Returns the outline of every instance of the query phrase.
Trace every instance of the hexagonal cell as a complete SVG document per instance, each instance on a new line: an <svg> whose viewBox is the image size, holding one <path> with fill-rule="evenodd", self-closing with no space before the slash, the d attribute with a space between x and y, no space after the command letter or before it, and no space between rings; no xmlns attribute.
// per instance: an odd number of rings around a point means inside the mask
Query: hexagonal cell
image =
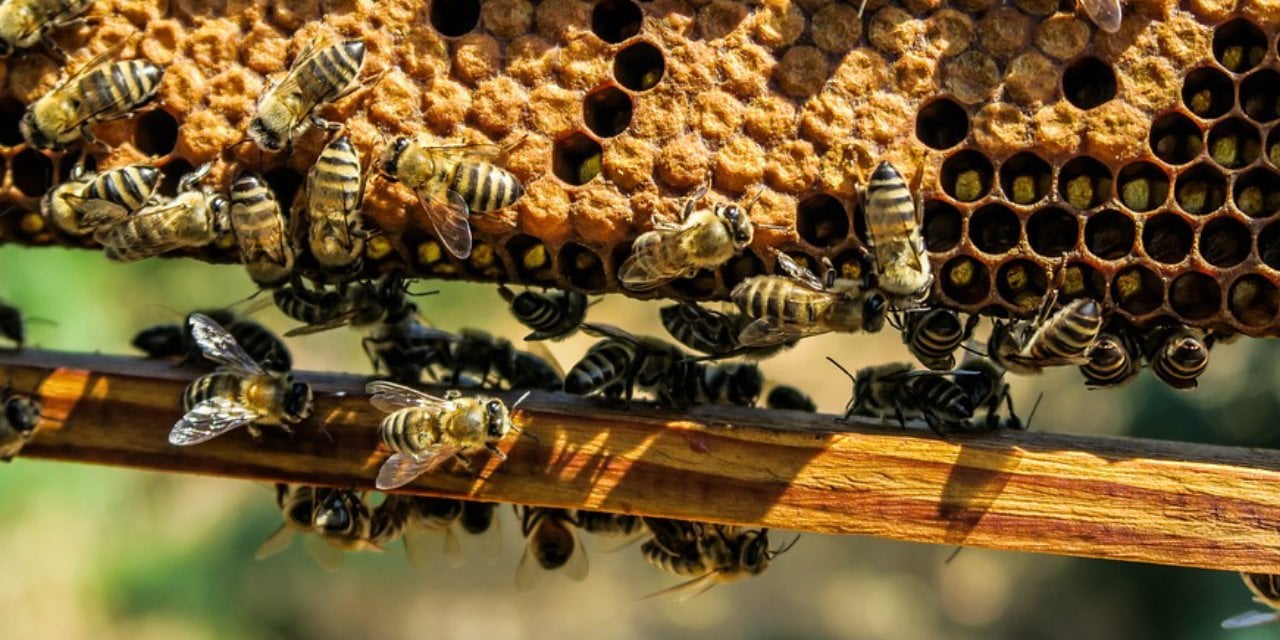
<svg viewBox="0 0 1280 640"><path fill-rule="evenodd" d="M836 198L824 193L818 193L805 199L799 203L796 215L796 229L801 238L815 247L822 248L830 248L844 241L849 236L849 217L843 205Z"/></svg>
<svg viewBox="0 0 1280 640"><path fill-rule="evenodd" d="M619 43L639 33L642 23L643 16L639 7L629 0L600 0L592 10L592 31L604 41L610 43Z"/></svg>
<svg viewBox="0 0 1280 640"><path fill-rule="evenodd" d="M955 247L961 239L963 220L962 215L959 210L952 205L942 200L929 200L924 204L923 221L923 230L926 247L931 252L943 252L948 251Z"/></svg>
<svg viewBox="0 0 1280 640"><path fill-rule="evenodd" d="M928 147L939 150L949 149L960 143L968 136L970 125L967 111L955 101L949 98L939 98L922 107L917 114L916 125L916 137Z"/></svg>
<svg viewBox="0 0 1280 640"><path fill-rule="evenodd" d="M1159 262L1167 264L1176 264L1182 262L1190 253L1193 241L1193 233L1190 223L1178 214L1166 212L1157 215L1147 220L1144 224L1142 238L1143 247L1148 256Z"/></svg>
<svg viewBox="0 0 1280 640"><path fill-rule="evenodd" d="M942 290L944 294L960 304L969 305L977 304L986 299L991 290L990 273L984 264L968 256L961 255L949 260L941 269Z"/></svg>
<svg viewBox="0 0 1280 640"><path fill-rule="evenodd" d="M178 124L175 118L163 109L157 108L146 112L138 117L136 125L134 143L139 150L148 156L157 157L168 155L176 145L178 133Z"/></svg>
<svg viewBox="0 0 1280 640"><path fill-rule="evenodd" d="M1027 234L1030 246L1036 254L1051 258L1057 258L1076 247L1080 228L1079 220L1076 215L1056 206L1035 211L1030 217L1027 223Z"/></svg>
<svg viewBox="0 0 1280 640"><path fill-rule="evenodd" d="M1220 171L1208 163L1201 163L1177 175L1175 186L1175 198L1179 206L1185 211L1192 214L1207 214L1218 210L1225 203L1226 178Z"/></svg>
<svg viewBox="0 0 1280 640"><path fill-rule="evenodd" d="M614 76L620 85L633 91L641 92L651 89L660 82L665 72L665 62L661 49L648 42L636 42L619 51L614 60Z"/></svg>
<svg viewBox="0 0 1280 640"><path fill-rule="evenodd" d="M473 31L479 22L480 12L480 0L433 0L430 4L430 23L442 35L449 37L458 37Z"/></svg>
<svg viewBox="0 0 1280 640"><path fill-rule="evenodd" d="M867 261L867 257L860 249L852 248L844 251L837 255L833 261L838 277L854 280L865 281L872 270L871 264Z"/></svg>
<svg viewBox="0 0 1280 640"><path fill-rule="evenodd" d="M1059 174L1059 194L1068 203L1080 210L1085 210L1093 208L1108 200L1111 196L1113 181L1110 171L1100 161L1088 156L1080 156L1066 163Z"/></svg>
<svg viewBox="0 0 1280 640"><path fill-rule="evenodd" d="M1262 229L1257 238L1257 248L1260 259L1273 270L1280 271L1280 222L1272 222Z"/></svg>
<svg viewBox="0 0 1280 640"><path fill-rule="evenodd" d="M1249 118L1258 123L1268 123L1280 118L1280 73L1274 69L1266 68L1252 73L1241 82L1239 92L1241 107Z"/></svg>
<svg viewBox="0 0 1280 640"><path fill-rule="evenodd" d="M591 292L599 292L603 291L607 283L603 262L598 255L589 249L577 243L569 242L562 247L559 253L558 265L561 272L574 287Z"/></svg>
<svg viewBox="0 0 1280 640"><path fill-rule="evenodd" d="M283 211L290 211L293 203L305 179L303 175L291 167L285 166L270 170L263 174L263 178L275 196Z"/></svg>
<svg viewBox="0 0 1280 640"><path fill-rule="evenodd" d="M1170 182L1168 175L1158 166L1150 162L1141 161L1131 163L1122 168L1117 177L1119 200L1129 209L1136 212L1144 212L1153 210L1164 204L1168 198Z"/></svg>
<svg viewBox="0 0 1280 640"><path fill-rule="evenodd" d="M1163 302L1164 293L1161 279L1152 271L1139 265L1134 265L1119 271L1113 280L1112 287L1113 300L1125 311L1136 316L1141 316L1155 311Z"/></svg>
<svg viewBox="0 0 1280 640"><path fill-rule="evenodd" d="M554 280L553 266L550 253L547 247L538 239L525 234L517 234L506 241L506 250L510 254L514 269L519 279L524 282L550 282Z"/></svg>
<svg viewBox="0 0 1280 640"><path fill-rule="evenodd" d="M1245 72L1261 63L1266 54L1268 44L1265 33L1259 27L1246 18L1237 18L1215 28L1212 48L1215 59L1226 69L1233 72Z"/></svg>
<svg viewBox="0 0 1280 640"><path fill-rule="evenodd" d="M11 162L12 176L12 184L24 195L30 197L40 197L52 186L54 175L54 165L48 157L31 148L27 148L14 156Z"/></svg>
<svg viewBox="0 0 1280 640"><path fill-rule="evenodd" d="M1186 76L1181 93L1183 103L1189 111L1205 119L1213 119L1225 114L1234 104L1235 94L1233 82L1228 75L1216 67L1206 66L1195 70Z"/></svg>
<svg viewBox="0 0 1280 640"><path fill-rule="evenodd" d="M721 270L721 275L726 287L730 291L745 279L758 275L766 274L764 263L752 251L748 250L731 259Z"/></svg>
<svg viewBox="0 0 1280 640"><path fill-rule="evenodd" d="M1250 231L1243 223L1232 218L1223 216L1209 221L1202 229L1199 244L1199 251L1205 261L1219 268L1227 268L1237 265L1249 256L1252 242Z"/></svg>
<svg viewBox="0 0 1280 640"><path fill-rule="evenodd" d="M464 268L473 275L488 279L497 279L503 275L503 266L493 246L485 242L477 242L473 244L471 255L464 262Z"/></svg>
<svg viewBox="0 0 1280 640"><path fill-rule="evenodd" d="M1075 61L1064 70L1062 81L1063 94L1072 105L1085 110L1094 108L1114 98L1117 92L1117 83L1115 73L1111 65L1096 57L1089 56Z"/></svg>
<svg viewBox="0 0 1280 640"><path fill-rule="evenodd" d="M993 182L994 170L990 160L980 152L970 149L954 153L943 162L940 173L940 180L943 191L958 201L969 202L980 199L989 193Z"/></svg>
<svg viewBox="0 0 1280 640"><path fill-rule="evenodd" d="M1261 155L1261 133L1256 126L1240 118L1230 118L1216 124L1208 133L1209 156L1220 166L1227 168L1239 168L1252 163Z"/></svg>
<svg viewBox="0 0 1280 640"><path fill-rule="evenodd" d="M555 141L553 148L553 173L561 180L570 185L582 185L588 183L600 173L602 161L602 147L594 140L581 131L574 131L566 136L562 136Z"/></svg>
<svg viewBox="0 0 1280 640"><path fill-rule="evenodd" d="M1192 161L1203 149L1202 134L1196 123L1184 114L1177 112L1171 112L1161 116L1152 124L1149 142L1152 151L1160 160L1173 165L1181 165Z"/></svg>
<svg viewBox="0 0 1280 640"><path fill-rule="evenodd" d="M1233 200L1237 208L1244 214L1254 218L1266 218L1280 211L1280 173L1268 168L1255 168L1236 178L1233 188Z"/></svg>
<svg viewBox="0 0 1280 640"><path fill-rule="evenodd" d="M1063 284L1059 290L1059 301L1064 302L1079 298L1087 298L1099 301L1105 300L1107 292L1107 280L1089 264L1073 262L1066 265Z"/></svg>
<svg viewBox="0 0 1280 640"><path fill-rule="evenodd" d="M1084 232L1086 248L1094 255L1103 260L1114 260L1126 257L1132 253L1136 234L1134 222L1130 217L1116 210L1106 210L1091 216L1087 219Z"/></svg>
<svg viewBox="0 0 1280 640"><path fill-rule="evenodd" d="M1217 313L1221 307L1222 289L1214 277L1198 272L1187 272L1174 279L1169 291L1169 302L1174 312L1189 320L1204 320Z"/></svg>
<svg viewBox="0 0 1280 640"><path fill-rule="evenodd" d="M974 245L982 252L993 255L998 255L1009 251L1015 247L1019 241L1021 228L1017 215L1010 209L1000 204L989 204L977 210L971 217L969 227L969 236Z"/></svg>
<svg viewBox="0 0 1280 640"><path fill-rule="evenodd" d="M1250 326L1265 326L1271 323L1280 309L1280 292L1274 284L1257 274L1245 274L1230 285L1228 293L1228 310L1241 323Z"/></svg>
<svg viewBox="0 0 1280 640"><path fill-rule="evenodd" d="M20 102L10 97L0 99L0 146L15 146L24 142L19 126L19 122L25 110L25 106Z"/></svg>
<svg viewBox="0 0 1280 640"><path fill-rule="evenodd" d="M1034 204L1048 195L1052 185L1052 166L1032 152L1023 152L1015 155L1001 164L999 171L1001 188L1008 199L1017 204Z"/></svg>
<svg viewBox="0 0 1280 640"><path fill-rule="evenodd" d="M997 269L996 286L998 295L1007 303L1024 311L1033 311L1040 306L1042 298L1048 290L1048 279L1045 268L1028 259L1020 258L1006 262Z"/></svg>
<svg viewBox="0 0 1280 640"><path fill-rule="evenodd" d="M630 123L633 115L633 104L630 95L612 85L595 89L584 98L583 107L583 115L586 126L599 137L608 138L622 133Z"/></svg>
<svg viewBox="0 0 1280 640"><path fill-rule="evenodd" d="M159 193L165 196L172 197L177 195L177 189L179 183L183 177L195 170L195 167L186 160L181 158L174 158L162 166L162 178L158 188Z"/></svg>

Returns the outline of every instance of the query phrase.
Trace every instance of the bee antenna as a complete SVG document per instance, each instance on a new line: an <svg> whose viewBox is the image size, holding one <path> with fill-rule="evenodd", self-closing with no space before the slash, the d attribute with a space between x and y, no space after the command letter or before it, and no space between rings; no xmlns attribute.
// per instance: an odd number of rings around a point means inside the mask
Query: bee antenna
<svg viewBox="0 0 1280 640"><path fill-rule="evenodd" d="M797 534L791 541L780 547L775 550L770 550L770 555L775 557L789 551L797 543L801 536L800 534Z"/></svg>
<svg viewBox="0 0 1280 640"><path fill-rule="evenodd" d="M531 390L526 390L516 401L516 402L511 405L510 409L513 410L517 408L531 393Z"/></svg>
<svg viewBox="0 0 1280 640"><path fill-rule="evenodd" d="M856 377L851 373L844 367L833 358L827 355L827 360L829 361L847 376L851 381L856 383Z"/></svg>
<svg viewBox="0 0 1280 640"><path fill-rule="evenodd" d="M762 196L764 191L762 186L757 192L748 205L747 204L746 212L749 213ZM776 228L775 226L770 228Z"/></svg>
<svg viewBox="0 0 1280 640"><path fill-rule="evenodd" d="M985 357L986 355L985 351L981 351L976 347L971 347L971 346L962 344L961 349L967 353L981 357Z"/></svg>
<svg viewBox="0 0 1280 640"><path fill-rule="evenodd" d="M950 564L958 555L964 548L963 546L957 546L954 550L944 561L944 565Z"/></svg>
<svg viewBox="0 0 1280 640"><path fill-rule="evenodd" d="M1043 399L1044 393L1040 392L1037 397L1036 401L1033 405L1033 407L1023 428L1025 430L1029 428L1034 418L1034 416L1042 399Z"/></svg>

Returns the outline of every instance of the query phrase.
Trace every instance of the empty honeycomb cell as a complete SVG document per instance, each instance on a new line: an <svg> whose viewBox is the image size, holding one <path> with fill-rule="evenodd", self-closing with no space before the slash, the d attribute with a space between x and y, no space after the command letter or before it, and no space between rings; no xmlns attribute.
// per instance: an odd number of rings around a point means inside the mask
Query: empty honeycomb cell
<svg viewBox="0 0 1280 640"><path fill-rule="evenodd" d="M1200 128L1190 118L1180 112L1170 112L1156 119L1151 128L1150 141L1151 150L1159 159L1169 164L1176 165L1186 164L1199 155L1203 147Z"/></svg>
<svg viewBox="0 0 1280 640"><path fill-rule="evenodd" d="M1229 268L1241 263L1249 256L1252 241L1250 230L1241 222L1232 218L1220 216L1208 222L1202 230L1198 246L1202 258L1208 263L1220 268Z"/></svg>
<svg viewBox="0 0 1280 640"><path fill-rule="evenodd" d="M614 60L614 78L625 88L638 92L648 91L660 82L665 72L665 62L661 50L649 42L640 42L634 43L619 51Z"/></svg>
<svg viewBox="0 0 1280 640"><path fill-rule="evenodd" d="M168 155L176 146L178 133L178 123L175 118L163 109L156 108L148 111L137 118L135 132L134 143L138 150L149 156L156 157Z"/></svg>
<svg viewBox="0 0 1280 640"><path fill-rule="evenodd" d="M1052 167L1043 159L1031 152L1023 152L1012 157L1002 163L1000 169L1000 184L1006 198L1017 204L1034 204L1048 195L1052 185Z"/></svg>
<svg viewBox="0 0 1280 640"><path fill-rule="evenodd" d="M982 252L993 255L999 255L1007 252L1017 245L1020 235L1021 229L1018 217L1013 211L1001 204L989 204L974 212L969 222L969 237L976 247Z"/></svg>
<svg viewBox="0 0 1280 640"><path fill-rule="evenodd" d="M979 151L968 149L952 154L943 163L939 174L943 191L958 201L969 202L977 200L985 196L990 192L994 176L994 170L989 159Z"/></svg>
<svg viewBox="0 0 1280 640"><path fill-rule="evenodd" d="M1206 66L1195 70L1186 76L1182 87L1181 94L1183 103L1189 111L1205 119L1213 119L1223 115L1234 106L1235 94L1233 82L1227 74L1213 66Z"/></svg>
<svg viewBox="0 0 1280 640"><path fill-rule="evenodd" d="M997 270L996 287L998 295L1007 303L1024 311L1030 311L1037 308L1048 289L1048 280L1045 269L1031 260L1020 258L1005 263Z"/></svg>
<svg viewBox="0 0 1280 640"><path fill-rule="evenodd" d="M12 183L24 195L30 197L40 197L52 186L54 165L47 156L31 148L26 148L11 159Z"/></svg>
<svg viewBox="0 0 1280 640"><path fill-rule="evenodd" d="M1220 166L1226 168L1238 168L1251 164L1261 155L1261 134L1256 126L1241 118L1230 118L1217 123L1208 133L1208 150L1211 158Z"/></svg>
<svg viewBox="0 0 1280 640"><path fill-rule="evenodd" d="M1103 163L1089 156L1079 156L1066 163L1059 172L1059 183L1058 188L1061 198L1078 209L1085 210L1093 208L1110 199L1113 185L1111 173Z"/></svg>
<svg viewBox="0 0 1280 640"><path fill-rule="evenodd" d="M1147 161L1139 161L1124 166L1117 175L1118 195L1121 202L1129 209L1136 212L1144 212L1153 210L1163 205L1168 198L1170 183L1168 176L1159 166Z"/></svg>
<svg viewBox="0 0 1280 640"><path fill-rule="evenodd" d="M1060 257L1076 246L1079 236L1080 224L1077 216L1061 208L1051 207L1035 211L1027 221L1027 237L1032 250L1037 254L1045 257L1054 258Z"/></svg>
<svg viewBox="0 0 1280 640"><path fill-rule="evenodd" d="M729 260L721 270L721 274L727 290L731 290L745 279L758 275L762 275L766 272L764 263L751 251L747 250Z"/></svg>
<svg viewBox="0 0 1280 640"><path fill-rule="evenodd" d="M158 188L159 193L165 196L172 197L177 195L177 188L179 183L183 177L192 172L195 168L191 163L181 158L176 158L162 165L162 178Z"/></svg>
<svg viewBox="0 0 1280 640"><path fill-rule="evenodd" d="M515 272L522 281L551 282L554 278L551 256L546 246L536 238L523 234L518 234L507 240L505 247L511 258Z"/></svg>
<svg viewBox="0 0 1280 640"><path fill-rule="evenodd" d="M813 16L810 31L810 36L816 46L829 53L842 54L855 47L862 33L862 23L859 18L857 9L846 4L832 3L818 10Z"/></svg>
<svg viewBox="0 0 1280 640"><path fill-rule="evenodd" d="M1143 226L1142 244L1147 255L1159 262L1167 264L1176 264L1182 262L1190 253L1193 241L1193 233L1190 223L1178 214L1165 212L1157 215L1147 220Z"/></svg>
<svg viewBox="0 0 1280 640"><path fill-rule="evenodd" d="M1070 14L1060 13L1040 22L1034 37L1035 45L1050 57L1063 62L1074 58L1083 52L1089 41L1090 33L1089 26L1082 20Z"/></svg>
<svg viewBox="0 0 1280 640"><path fill-rule="evenodd" d="M941 268L942 291L948 297L963 305L973 305L981 303L989 296L991 290L990 273L986 265L968 256L961 255L950 260Z"/></svg>
<svg viewBox="0 0 1280 640"><path fill-rule="evenodd" d="M593 133L603 138L613 137L623 132L630 123L633 112L632 102L629 95L613 86L604 86L588 94L583 101L583 118L586 125Z"/></svg>
<svg viewBox="0 0 1280 640"><path fill-rule="evenodd" d="M1196 272L1186 272L1174 279L1169 290L1169 302L1174 312L1188 320L1196 321L1205 320L1220 311L1222 294L1221 287L1215 278L1207 274Z"/></svg>
<svg viewBox="0 0 1280 640"><path fill-rule="evenodd" d="M1116 260L1129 256L1133 250L1136 233L1134 222L1131 218L1116 210L1105 210L1089 217L1086 221L1084 234L1086 247L1092 254L1103 260Z"/></svg>
<svg viewBox="0 0 1280 640"><path fill-rule="evenodd" d="M20 144L24 141L19 128L19 122L25 110L25 106L15 99L6 97L0 100L0 146L14 146Z"/></svg>
<svg viewBox="0 0 1280 640"><path fill-rule="evenodd" d="M600 0L593 8L591 18L591 27L593 32L604 41L608 43L619 43L639 33L642 23L643 16L639 6L630 0Z"/></svg>
<svg viewBox="0 0 1280 640"><path fill-rule="evenodd" d="M263 178L275 196L281 207L285 211L291 211L293 203L305 179L303 174L290 167L285 166L272 169L263 173Z"/></svg>
<svg viewBox="0 0 1280 640"><path fill-rule="evenodd" d="M558 263L559 269L572 286L588 292L602 292L607 284L607 280L603 263L599 256L588 248L573 242L568 242L560 249Z"/></svg>
<svg viewBox="0 0 1280 640"><path fill-rule="evenodd" d="M944 69L944 86L960 101L969 104L982 102L990 98L1002 81L999 67L994 59L981 51L969 50L948 61Z"/></svg>
<svg viewBox="0 0 1280 640"><path fill-rule="evenodd" d="M1235 178L1233 189L1233 200L1237 209L1246 215L1255 218L1270 217L1280 210L1280 175L1273 169L1259 167Z"/></svg>
<svg viewBox="0 0 1280 640"><path fill-rule="evenodd" d="M1085 263L1074 262L1066 264L1062 287L1059 290L1059 299L1063 302L1079 298L1086 298L1101 301L1105 299L1107 291L1107 282L1104 276L1091 266Z"/></svg>
<svg viewBox="0 0 1280 640"><path fill-rule="evenodd" d="M945 97L926 104L917 114L915 131L916 137L928 147L939 150L949 149L960 143L969 135L969 120L967 111L953 100Z"/></svg>
<svg viewBox="0 0 1280 640"><path fill-rule="evenodd" d="M1208 163L1200 163L1182 172L1177 176L1175 186L1175 200L1184 211L1194 214L1208 214L1216 211L1225 203L1226 179L1223 173Z"/></svg>
<svg viewBox="0 0 1280 640"><path fill-rule="evenodd" d="M1244 18L1237 18L1218 27L1214 31L1212 48L1215 59L1228 70L1236 73L1248 71L1261 63L1266 54L1268 45L1266 35L1257 25Z"/></svg>
<svg viewBox="0 0 1280 640"><path fill-rule="evenodd" d="M1163 302L1164 293L1162 281L1154 272L1140 265L1133 265L1118 272L1113 280L1112 287L1112 296L1114 301L1123 310L1135 316L1142 316L1157 310Z"/></svg>
<svg viewBox="0 0 1280 640"><path fill-rule="evenodd" d="M601 170L603 150L599 143L580 131L575 131L556 139L553 148L552 169L557 178L570 185L582 185L591 181Z"/></svg>
<svg viewBox="0 0 1280 640"><path fill-rule="evenodd" d="M1272 269L1280 272L1280 222L1271 222L1259 233L1257 241L1257 249L1261 260Z"/></svg>
<svg viewBox="0 0 1280 640"><path fill-rule="evenodd" d="M1280 73L1274 69L1266 68L1255 72L1251 74L1240 83L1239 96L1242 109L1252 121L1265 124L1280 119Z"/></svg>
<svg viewBox="0 0 1280 640"><path fill-rule="evenodd" d="M1275 284L1257 274L1246 274L1237 279L1230 287L1228 293L1228 310L1241 323L1250 326L1265 326L1271 324L1280 308L1280 292Z"/></svg>
<svg viewBox="0 0 1280 640"><path fill-rule="evenodd" d="M796 214L796 231L802 239L817 248L829 248L842 243L849 234L849 216L840 201L828 194L820 193L806 198L799 203Z"/></svg>
<svg viewBox="0 0 1280 640"><path fill-rule="evenodd" d="M961 212L954 206L944 201L934 199L926 202L923 208L923 233L926 246L929 251L936 252L944 252L949 251L959 244L962 235L963 219Z"/></svg>
<svg viewBox="0 0 1280 640"><path fill-rule="evenodd" d="M1063 71L1062 86L1064 97L1074 106L1086 110L1102 105L1115 97L1117 92L1117 83L1114 69L1107 63L1096 57L1089 56L1073 62Z"/></svg>
<svg viewBox="0 0 1280 640"><path fill-rule="evenodd" d="M449 37L459 37L471 32L477 25L480 19L481 7L481 0L432 0L430 11L430 22L433 28L442 35Z"/></svg>

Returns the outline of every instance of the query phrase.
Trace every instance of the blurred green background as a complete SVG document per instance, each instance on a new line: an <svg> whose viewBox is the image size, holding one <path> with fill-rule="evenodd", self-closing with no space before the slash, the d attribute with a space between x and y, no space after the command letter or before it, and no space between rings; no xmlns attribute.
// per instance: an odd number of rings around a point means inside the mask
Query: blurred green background
<svg viewBox="0 0 1280 640"><path fill-rule="evenodd" d="M504 552L496 566L472 557L461 567L420 571L409 567L398 544L381 554L349 555L341 571L327 573L304 555L301 544L260 563L252 552L282 522L269 488L252 483L23 460L0 468L0 637L117 638L416 638L686 637L695 634L750 638L1274 638L1280 627L1228 632L1217 629L1221 619L1256 606L1236 574L968 549L945 565L950 548L864 538L809 535L758 579L722 586L686 603L639 599L676 581L643 563L635 546L611 554L594 544L589 578L578 584L553 575L532 593L517 593L512 580L522 547L516 521L503 509ZM0 297L56 325L30 324L28 341L35 347L128 354L131 335L148 324L177 321L190 308L230 305L255 291L241 268L156 259L133 265L110 264L95 252L0 247ZM1218 348L1198 391L1177 394L1145 372L1137 382L1119 391L1086 391L1074 369L1016 381L1017 399L1024 413L1040 390L1047 394L1035 418L1035 429L1267 447L1280 446L1273 416L1280 414L1276 345L1271 341L1244 340ZM821 358L832 354L849 368L908 357L895 334L874 336L823 336L764 364L767 377L807 389L828 413L844 407L850 385ZM480 327L514 338L522 334L491 286L444 283L441 295L420 301L427 315L441 328ZM369 372L356 332L342 329L292 341L298 368ZM591 308L591 318L661 336L655 305L612 297ZM580 357L590 340L578 336L552 348L566 366ZM292 325L270 308L254 318L280 331Z"/></svg>

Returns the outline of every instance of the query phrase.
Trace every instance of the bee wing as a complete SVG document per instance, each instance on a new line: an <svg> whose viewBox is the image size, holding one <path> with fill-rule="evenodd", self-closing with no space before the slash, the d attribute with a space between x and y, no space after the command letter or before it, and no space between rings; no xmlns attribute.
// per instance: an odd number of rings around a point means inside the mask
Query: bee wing
<svg viewBox="0 0 1280 640"><path fill-rule="evenodd" d="M176 446L189 446L202 443L238 427L252 422L258 417L257 413L227 398L211 398L200 403L193 407L174 425L169 435L169 443Z"/></svg>
<svg viewBox="0 0 1280 640"><path fill-rule="evenodd" d="M243 350L232 335L211 318L201 313L192 313L188 321L192 337L200 347L205 357L235 372L252 375L264 375L265 371L256 361Z"/></svg>
<svg viewBox="0 0 1280 640"><path fill-rule="evenodd" d="M757 320L747 325L739 334L738 341L744 347L771 347L799 340L803 338L830 332L826 328L819 326L802 326L780 324L776 325L764 320Z"/></svg>
<svg viewBox="0 0 1280 640"><path fill-rule="evenodd" d="M337 316L326 322L317 324L309 324L294 328L282 334L287 337L294 337L314 334L338 328L349 323L350 320L360 312L357 310L352 310Z"/></svg>
<svg viewBox="0 0 1280 640"><path fill-rule="evenodd" d="M388 490L402 487L425 473L430 472L461 451L462 447L443 444L431 445L421 456L416 457L411 455L396 453L389 457L380 469L375 485L380 490Z"/></svg>
<svg viewBox="0 0 1280 640"><path fill-rule="evenodd" d="M713 571L701 576L665 589L647 595L642 599L648 599L670 595L676 596L676 601L684 601L701 594L718 584L719 573Z"/></svg>
<svg viewBox="0 0 1280 640"><path fill-rule="evenodd" d="M465 560L465 555L457 534L452 525L443 530L442 535L443 535L444 555L449 564L455 568L461 567Z"/></svg>
<svg viewBox="0 0 1280 640"><path fill-rule="evenodd" d="M410 525L403 534L406 556L413 567L420 570L427 570L433 567L435 560L434 541L432 531Z"/></svg>
<svg viewBox="0 0 1280 640"><path fill-rule="evenodd" d="M284 524L263 542L256 551L254 556L255 560L262 560L278 554L288 548L291 544L296 530L287 524Z"/></svg>
<svg viewBox="0 0 1280 640"><path fill-rule="evenodd" d="M532 590L545 579L548 572L538 562L532 549L532 539L526 546L518 566L515 578L516 590L523 592Z"/></svg>
<svg viewBox="0 0 1280 640"><path fill-rule="evenodd" d="M370 403L376 408L388 414L403 408L414 407L423 407L444 410L450 409L455 405L451 401L424 393L410 387L392 382L380 380L366 383L366 392L370 394Z"/></svg>
<svg viewBox="0 0 1280 640"><path fill-rule="evenodd" d="M92 218L86 218L83 224L87 226L96 226L93 236L96 241L108 248L130 249L133 261L173 250L181 247L174 237L168 234L129 234L122 239L116 237L114 231L123 224L134 220L156 216L165 216L176 217L184 215L187 206L179 201L145 208L131 215L113 219L99 220ZM158 226L166 226L165 222Z"/></svg>
<svg viewBox="0 0 1280 640"><path fill-rule="evenodd" d="M565 376L565 372L560 362L545 343L538 341L530 342L528 352L547 362L562 380Z"/></svg>
<svg viewBox="0 0 1280 640"><path fill-rule="evenodd" d="M599 323L583 323L581 326L584 333L590 336L598 338L610 338L638 345L640 344L636 337L632 334L614 325Z"/></svg>
<svg viewBox="0 0 1280 640"><path fill-rule="evenodd" d="M324 569L331 572L338 570L343 562L343 554L341 550L328 542L318 535L306 536L303 544L306 552L314 561Z"/></svg>
<svg viewBox="0 0 1280 640"><path fill-rule="evenodd" d="M483 162L488 162L499 156L503 151L502 146L486 143L451 145L437 147L433 149L446 150L454 160L467 160Z"/></svg>
<svg viewBox="0 0 1280 640"><path fill-rule="evenodd" d="M62 192L61 197L69 206L82 216L82 224L86 227L98 226L123 219L128 216L129 210L122 205L105 200L93 198L86 198L78 194L67 192Z"/></svg>
<svg viewBox="0 0 1280 640"><path fill-rule="evenodd" d="M475 541L482 559L489 564L494 564L500 557L502 548L501 519L496 513L489 527L484 531L471 536Z"/></svg>
<svg viewBox="0 0 1280 640"><path fill-rule="evenodd" d="M571 533L574 539L574 546L573 551L564 566L565 573L568 578L576 582L581 582L588 576L589 565L586 550L583 545L580 535L575 531Z"/></svg>
<svg viewBox="0 0 1280 640"><path fill-rule="evenodd" d="M1237 629L1263 625L1275 622L1280 619L1280 613L1274 611L1270 612L1248 611L1229 618L1221 622L1221 628L1226 629Z"/></svg>
<svg viewBox="0 0 1280 640"><path fill-rule="evenodd" d="M776 256L778 266L786 275L812 289L819 291L825 291L826 289L820 278L809 269L795 261L793 258L783 253L778 253Z"/></svg>
<svg viewBox="0 0 1280 640"><path fill-rule="evenodd" d="M1119 31L1122 19L1122 8L1120 0L1080 0L1080 3L1091 20L1101 29L1109 33L1115 33Z"/></svg>
<svg viewBox="0 0 1280 640"><path fill-rule="evenodd" d="M618 278L626 288L637 291L643 291L655 289L679 275L679 271L674 272L665 267L660 255L662 243L679 242L675 237L679 232L679 227L672 229L663 227L647 233L638 238L633 244L631 255L626 259L619 269Z"/></svg>
<svg viewBox="0 0 1280 640"><path fill-rule="evenodd" d="M440 241L451 254L460 259L469 257L472 247L472 235L469 223L469 208L459 193L445 189L442 194L433 193L420 189L417 194Z"/></svg>

